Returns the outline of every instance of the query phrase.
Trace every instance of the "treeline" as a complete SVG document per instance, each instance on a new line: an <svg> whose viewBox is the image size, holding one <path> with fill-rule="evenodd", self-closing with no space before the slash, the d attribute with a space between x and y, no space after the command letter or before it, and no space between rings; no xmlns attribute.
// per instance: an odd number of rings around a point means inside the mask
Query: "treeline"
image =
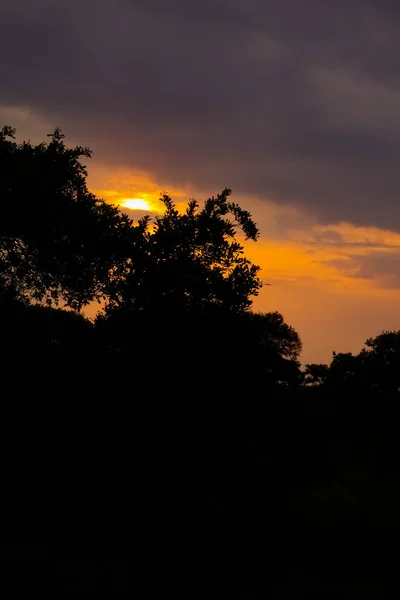
<svg viewBox="0 0 400 600"><path fill-rule="evenodd" d="M229 189L199 205L193 199L181 213L167 194L162 197L166 210L152 221L147 216L137 222L88 192L82 158L91 156L88 148L68 148L59 129L44 144L16 143L13 129L5 127L0 134L0 314L2 387L2 472L0 585L4 597L35 592L54 598L82 594L114 598L163 596L213 598L375 598L390 577L391 562L375 551L387 547L399 526L398 401L400 382L400 332L386 332L368 342L359 355L334 354L331 365L306 365L303 370L299 361L302 345L298 333L276 312L261 314L251 312L252 299L260 289L259 269L244 256L242 239L257 241L258 230L249 213L230 200ZM94 322L82 317L83 307L97 301L100 309Z"/></svg>

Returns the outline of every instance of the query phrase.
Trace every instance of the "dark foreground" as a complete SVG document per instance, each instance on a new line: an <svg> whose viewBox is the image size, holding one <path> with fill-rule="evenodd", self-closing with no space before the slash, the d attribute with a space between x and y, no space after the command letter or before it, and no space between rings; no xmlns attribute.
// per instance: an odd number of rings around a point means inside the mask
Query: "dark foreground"
<svg viewBox="0 0 400 600"><path fill-rule="evenodd" d="M379 598L396 596L400 515L398 408L390 398L378 407L370 399L320 398L317 391L293 391L294 397L276 390L265 390L264 400L226 379L209 394L200 377L194 390L193 375L180 375L179 381L160 368L156 375L139 361L128 377L119 376L121 364L82 361L74 354L75 374L68 377L68 368L50 362L43 371L33 359L22 377L13 374L16 364L8 358L2 376L9 382L8 393L4 390L2 408L2 464L0 585L1 597L67 598L72 597L137 598L294 598ZM103 371L114 375L112 384L100 379Z"/></svg>

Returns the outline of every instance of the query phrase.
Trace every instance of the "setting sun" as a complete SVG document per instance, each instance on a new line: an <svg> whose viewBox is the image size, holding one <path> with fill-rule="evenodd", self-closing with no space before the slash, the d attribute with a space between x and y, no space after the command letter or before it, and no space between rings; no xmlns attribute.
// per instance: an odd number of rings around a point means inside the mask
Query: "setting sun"
<svg viewBox="0 0 400 600"><path fill-rule="evenodd" d="M132 210L139 210L150 211L151 209L150 205L149 204L147 200L136 198L134 199L125 199L121 202L120 207L125 207Z"/></svg>

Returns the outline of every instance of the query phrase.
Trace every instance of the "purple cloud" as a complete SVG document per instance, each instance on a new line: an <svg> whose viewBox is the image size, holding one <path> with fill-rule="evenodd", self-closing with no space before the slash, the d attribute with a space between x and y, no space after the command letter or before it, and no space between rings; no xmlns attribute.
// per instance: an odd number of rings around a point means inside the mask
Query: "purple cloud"
<svg viewBox="0 0 400 600"><path fill-rule="evenodd" d="M70 137L92 147L100 159L153 172L156 177L173 185L190 183L198 189L217 190L228 185L241 195L252 194L283 205L292 204L312 212L321 223L341 221L400 229L400 168L400 56L397 49L400 26L400 8L397 2L386 0L323 3L319 0L203 0L135 0L85 0L81 2L4 0L0 6L1 35L1 105L25 105L62 127Z"/></svg>

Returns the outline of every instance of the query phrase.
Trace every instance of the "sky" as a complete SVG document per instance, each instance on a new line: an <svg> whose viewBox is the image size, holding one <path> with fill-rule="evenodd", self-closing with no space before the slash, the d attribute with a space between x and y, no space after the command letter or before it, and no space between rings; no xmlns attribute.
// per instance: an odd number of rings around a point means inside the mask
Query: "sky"
<svg viewBox="0 0 400 600"><path fill-rule="evenodd" d="M279 310L304 340L303 362L329 362L333 351L359 351L367 338L387 329L400 329L400 79L400 3L394 0L95 0L29 0L1 0L0 122L16 127L20 137L42 140L56 125L62 128L69 142L91 147L95 155L89 167L89 187L110 202L142 198L156 211L159 192L165 190L180 202L195 196L199 201L228 187L233 189L233 198L252 213L262 233L258 243L245 246L247 255L262 267L262 279L267 284L253 305L257 311Z"/></svg>

